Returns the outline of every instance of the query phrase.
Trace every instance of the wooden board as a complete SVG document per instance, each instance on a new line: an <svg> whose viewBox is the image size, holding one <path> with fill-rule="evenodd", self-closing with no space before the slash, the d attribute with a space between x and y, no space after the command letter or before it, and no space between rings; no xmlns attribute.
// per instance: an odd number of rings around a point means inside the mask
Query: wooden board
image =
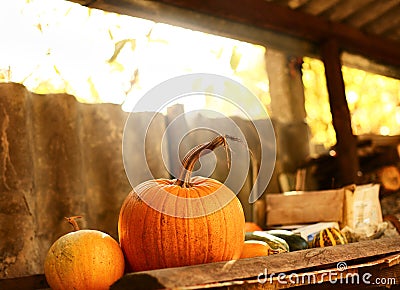
<svg viewBox="0 0 400 290"><path fill-rule="evenodd" d="M190 289L213 288L231 288L235 286L239 289L261 289L257 279L267 268L267 273L310 273L314 271L337 270L337 264L345 262L349 271L356 268L376 265L386 263L386 267L399 265L400 257L400 238L386 239L360 242L346 245L322 248L317 248L294 252L278 254L264 257L259 257L226 262L212 263L192 266L146 271L128 274L115 283L110 289L114 290L135 289ZM378 261L385 255L385 260ZM268 286L267 283L260 286Z"/></svg>
<svg viewBox="0 0 400 290"><path fill-rule="evenodd" d="M37 274L39 275L34 275L14 278L4 279L0 279L0 289L5 290L12 290L16 289L21 290L44 289L50 289L45 277L43 274Z"/></svg>
<svg viewBox="0 0 400 290"><path fill-rule="evenodd" d="M301 224L319 222L342 222L343 216L344 189L336 189L338 190L315 191L304 192L300 191L281 194L266 194L266 226L280 225Z"/></svg>
<svg viewBox="0 0 400 290"><path fill-rule="evenodd" d="M399 284L400 270L400 238L387 239L367 241L340 246L310 249L296 252L278 254L265 257L261 257L224 262L140 272L127 274L111 286L111 290L138 289L231 289L279 289L293 287L321 289L331 288L336 289L340 284L340 288L363 289L367 286L364 282L356 285L342 281L333 281L327 280L330 274L339 278L348 274L368 275L369 282L378 278L392 279L387 281ZM43 274L9 279L0 279L0 289L5 290L17 289L21 290L42 289L49 289ZM291 274L300 279L298 284L290 282ZM264 273L268 273L265 283L260 283Z"/></svg>

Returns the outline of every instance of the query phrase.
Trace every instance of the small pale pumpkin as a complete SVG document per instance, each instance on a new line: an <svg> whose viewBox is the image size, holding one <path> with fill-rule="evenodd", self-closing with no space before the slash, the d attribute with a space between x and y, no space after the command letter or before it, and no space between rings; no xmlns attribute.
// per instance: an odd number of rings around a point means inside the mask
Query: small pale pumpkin
<svg viewBox="0 0 400 290"><path fill-rule="evenodd" d="M159 179L147 181L139 185L128 195L121 208L119 217L118 228L120 243L127 262L129 271L138 271L230 260L239 258L243 245L245 220L242 206L235 194L225 185L214 179L196 176L192 178L191 175L194 165L202 154L209 152L222 145L227 149L226 137L218 136L210 142L196 146L185 157L183 161L183 168L179 177L173 180L165 179Z"/></svg>
<svg viewBox="0 0 400 290"><path fill-rule="evenodd" d="M107 234L97 230L80 230L75 220L76 217L66 218L73 226L75 231L64 235L54 242L50 248L45 259L44 267L44 271L47 282L53 290L79 289L88 290L96 290L107 289L124 274L124 266L125 266L123 254L116 240Z"/></svg>
<svg viewBox="0 0 400 290"><path fill-rule="evenodd" d="M317 234L314 237L312 242L312 246L315 247L322 247L339 245L346 244L348 243L346 237L341 233L339 229L335 228L331 227L333 228L327 228L322 230Z"/></svg>

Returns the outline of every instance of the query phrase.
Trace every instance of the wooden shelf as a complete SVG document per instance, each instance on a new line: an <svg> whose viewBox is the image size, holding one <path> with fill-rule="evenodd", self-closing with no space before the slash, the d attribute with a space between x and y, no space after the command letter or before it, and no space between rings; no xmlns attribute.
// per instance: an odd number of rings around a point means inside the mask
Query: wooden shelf
<svg viewBox="0 0 400 290"><path fill-rule="evenodd" d="M294 252L227 262L214 263L183 267L140 272L127 274L110 288L114 290L133 289L202 289L206 288L219 289L278 289L299 286L306 286L325 287L330 284L342 287L357 288L358 286L363 289L367 286L371 286L377 278L384 279L389 283L400 283L400 238L391 239L387 238L378 240L366 241L346 245L322 248L316 248ZM274 277L267 276L266 283L262 284L257 280L266 270L268 274L274 273ZM300 283L291 283L290 277L299 277ZM356 279L358 274L360 282L350 280ZM362 278L367 281L372 284L363 283ZM311 279L306 277L316 277Z"/></svg>
<svg viewBox="0 0 400 290"><path fill-rule="evenodd" d="M378 240L366 241L339 246L312 249L261 257L175 268L171 268L127 274L111 286L111 290L138 289L279 289L295 287L310 289L317 289L333 287L360 289L371 287L396 285L400 284L400 238L384 238ZM44 274L0 280L0 289L4 290L13 289L49 289ZM377 281L385 282L378 285ZM266 279L263 273L267 272Z"/></svg>

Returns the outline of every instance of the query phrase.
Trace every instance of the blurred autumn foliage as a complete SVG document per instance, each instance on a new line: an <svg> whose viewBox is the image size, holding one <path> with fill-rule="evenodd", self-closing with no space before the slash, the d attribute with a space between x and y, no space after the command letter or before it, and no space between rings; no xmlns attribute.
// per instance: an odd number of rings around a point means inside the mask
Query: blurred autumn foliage
<svg viewBox="0 0 400 290"><path fill-rule="evenodd" d="M200 72L219 74L229 77L239 82L252 91L260 100L268 113L270 106L269 82L265 67L265 47L138 18L87 8L75 3L59 0L16 0L7 2L0 11L0 24L3 28L0 46L0 82L10 81L24 84L30 90L36 93L68 93L75 96L80 102L95 103L103 102L121 104L123 109L129 111L146 91L162 81L181 74ZM374 134L391 135L400 134L400 81L344 66L342 70L345 82L347 99L352 117L352 125L355 134ZM332 123L324 72L323 62L305 56L302 69L305 94L305 105L313 143L328 147L335 144L335 134ZM238 114L238 110L228 102L206 95L201 98L191 99L185 106L196 108L204 106L211 108L217 107L227 115ZM199 90L212 92L213 89L204 84ZM257 116L257 112L252 112L252 116Z"/></svg>
<svg viewBox="0 0 400 290"><path fill-rule="evenodd" d="M342 65L342 72L344 80L346 97L351 115L352 128L355 135L371 134L382 135L400 135L400 80L387 77L348 67ZM324 66L321 60L305 57L302 70L303 76L303 82L305 90L305 104L307 115L307 123L309 124L312 134L312 142L318 144L323 144L327 147L334 145L336 142L335 132L332 125L332 116L331 116L326 85Z"/></svg>
<svg viewBox="0 0 400 290"><path fill-rule="evenodd" d="M264 63L265 47L227 38L137 18L84 7L75 3L59 0L15 0L3 6L0 12L0 26L4 27L0 49L0 81L10 81L24 84L30 90L36 93L68 93L75 96L80 102L93 103L107 102L121 104L123 109L129 111L142 96L150 89L161 82L178 75L198 72L220 74L231 78L241 83L257 95L266 107L270 103L268 79ZM189 101L187 106L220 106L225 104L206 96ZM205 84L200 89L212 93L212 89ZM226 108L231 113L235 113L234 108Z"/></svg>

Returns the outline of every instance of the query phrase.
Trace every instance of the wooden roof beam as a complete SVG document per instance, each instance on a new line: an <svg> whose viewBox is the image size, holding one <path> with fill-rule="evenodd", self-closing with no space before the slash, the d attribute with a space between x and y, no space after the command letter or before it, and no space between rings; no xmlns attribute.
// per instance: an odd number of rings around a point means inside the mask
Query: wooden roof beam
<svg viewBox="0 0 400 290"><path fill-rule="evenodd" d="M78 0L72 1L90 7L122 13L126 10L126 14L139 17L147 16L154 21L158 16L167 21L163 15L163 10L173 6L184 14L185 10L234 22L266 30L277 32L294 37L307 40L317 44L323 43L328 39L335 39L341 49L357 54L384 64L400 66L400 56L399 43L375 36L367 35L356 29L344 24L331 22L315 16L310 15L300 11L296 11L264 0L255 0L243 2L242 0L155 0L151 1L135 0L96 0L87 2ZM201 17L193 20L201 21ZM176 22L176 19L171 19L171 22ZM193 26L188 22L187 27ZM210 23L204 23L207 27ZM197 26L202 25L199 21Z"/></svg>
<svg viewBox="0 0 400 290"><path fill-rule="evenodd" d="M335 39L341 48L356 54L360 54L372 59L391 65L400 66L400 56L399 43L390 41L373 35L367 35L358 30L343 24L330 22L318 17L314 17L305 13L293 10L270 3L264 0L253 0L244 4L242 0L205 0L201 1L193 0L156 0L151 2L157 2L172 5L218 17L231 20L265 29L275 30L290 35L306 39L314 42L321 43L328 39Z"/></svg>

